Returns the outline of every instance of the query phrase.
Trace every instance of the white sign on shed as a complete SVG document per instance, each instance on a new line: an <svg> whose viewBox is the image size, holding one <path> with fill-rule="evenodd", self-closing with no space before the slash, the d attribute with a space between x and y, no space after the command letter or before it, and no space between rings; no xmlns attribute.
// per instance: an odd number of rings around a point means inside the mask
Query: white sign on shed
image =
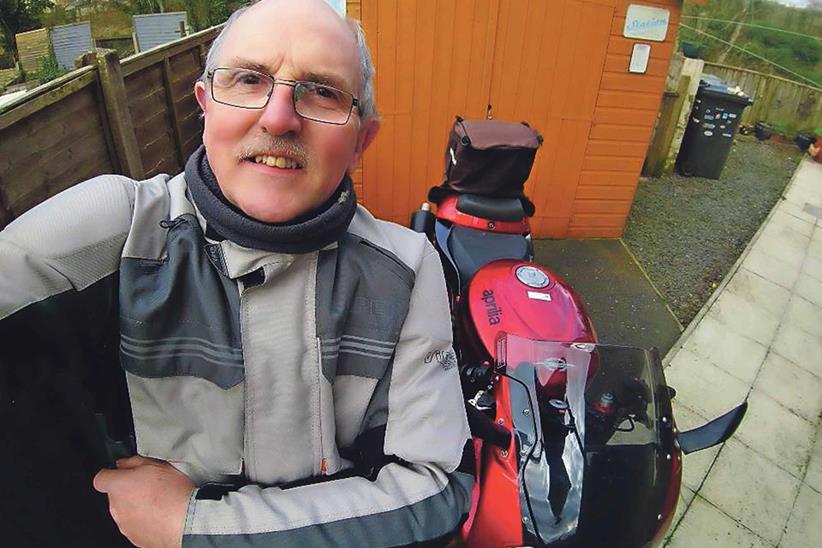
<svg viewBox="0 0 822 548"><path fill-rule="evenodd" d="M136 51L141 52L179 39L188 34L187 17L185 12L168 12L170 13L133 15L133 26Z"/></svg>
<svg viewBox="0 0 822 548"><path fill-rule="evenodd" d="M653 41L664 41L666 37L667 31L669 25L670 13L668 9L632 4L628 6L623 35L628 38L632 38Z"/></svg>
<svg viewBox="0 0 822 548"><path fill-rule="evenodd" d="M74 62L75 59L86 52L93 50L95 46L92 37L90 23L89 21L84 21L79 23L52 27L50 33L52 47L59 66L66 70L71 70L75 69Z"/></svg>

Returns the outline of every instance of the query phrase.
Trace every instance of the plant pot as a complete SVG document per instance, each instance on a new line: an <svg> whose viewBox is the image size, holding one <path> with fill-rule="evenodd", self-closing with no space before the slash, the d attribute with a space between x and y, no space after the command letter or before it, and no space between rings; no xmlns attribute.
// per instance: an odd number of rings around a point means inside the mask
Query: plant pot
<svg viewBox="0 0 822 548"><path fill-rule="evenodd" d="M681 50L683 54L686 58L700 59L700 55L702 47L700 44L696 44L688 42L681 42Z"/></svg>
<svg viewBox="0 0 822 548"><path fill-rule="evenodd" d="M795 141L796 145L804 152L808 150L809 146L817 141L817 136L807 133L801 133L797 135Z"/></svg>
<svg viewBox="0 0 822 548"><path fill-rule="evenodd" d="M763 122L757 122L754 128L754 133L757 139L761 141L768 140L773 135L773 131L770 126Z"/></svg>

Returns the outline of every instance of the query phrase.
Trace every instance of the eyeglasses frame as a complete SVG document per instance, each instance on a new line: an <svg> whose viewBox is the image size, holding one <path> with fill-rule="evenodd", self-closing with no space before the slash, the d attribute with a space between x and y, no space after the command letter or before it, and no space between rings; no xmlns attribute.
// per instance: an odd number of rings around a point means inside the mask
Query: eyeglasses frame
<svg viewBox="0 0 822 548"><path fill-rule="evenodd" d="M292 105L296 114L302 118L320 123L332 125L346 125L351 118L351 112L356 107L359 114L359 99L350 92L332 86L311 81L284 79L276 78L270 75L256 70L239 67L217 67L207 72L207 77L210 82L210 91L212 99L217 103L237 108L252 110L261 110L267 107L274 90L276 86L281 84L290 87L296 91L296 86L300 84L307 84L320 85L352 97L352 105L348 112L346 119L342 122L332 122L318 119L303 115L297 109L297 104L296 93L292 91ZM221 69L240 70L244 70L267 78L273 82L271 88L268 93L264 104L259 107L242 106L224 102L217 99L214 94L214 81L213 77L215 72Z"/></svg>

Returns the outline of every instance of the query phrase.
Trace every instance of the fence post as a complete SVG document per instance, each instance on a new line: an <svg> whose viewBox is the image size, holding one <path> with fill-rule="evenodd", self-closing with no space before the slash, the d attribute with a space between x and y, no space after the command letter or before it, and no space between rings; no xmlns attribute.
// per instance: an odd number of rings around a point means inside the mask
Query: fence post
<svg viewBox="0 0 822 548"><path fill-rule="evenodd" d="M662 169L662 173L667 174L672 173L675 165L676 160L688 123L695 98L702 74L705 61L692 59L686 59L683 65L683 74L680 83L688 77L687 88L682 88L686 91L681 97L682 101L671 139L670 144Z"/></svg>
<svg viewBox="0 0 822 548"><path fill-rule="evenodd" d="M644 176L658 177L664 174L670 151L675 130L682 111L683 106L687 97L692 77L684 73L679 79L678 89L674 92L666 91L662 103L659 120L655 131L653 140L649 148L645 164Z"/></svg>
<svg viewBox="0 0 822 548"><path fill-rule="evenodd" d="M90 52L83 55L83 65L96 64L111 135L117 162L121 173L134 179L140 180L146 178L129 108L122 71L117 52L109 49L99 49L94 52Z"/></svg>

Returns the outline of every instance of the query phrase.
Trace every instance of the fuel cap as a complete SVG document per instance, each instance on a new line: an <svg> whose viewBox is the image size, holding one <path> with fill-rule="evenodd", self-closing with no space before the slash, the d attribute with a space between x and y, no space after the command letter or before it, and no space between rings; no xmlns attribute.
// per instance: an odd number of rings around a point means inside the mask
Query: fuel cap
<svg viewBox="0 0 822 548"><path fill-rule="evenodd" d="M550 283L550 280L546 274L540 269L533 266L521 266L516 269L515 274L518 280L525 285L532 288L539 289L547 287Z"/></svg>

